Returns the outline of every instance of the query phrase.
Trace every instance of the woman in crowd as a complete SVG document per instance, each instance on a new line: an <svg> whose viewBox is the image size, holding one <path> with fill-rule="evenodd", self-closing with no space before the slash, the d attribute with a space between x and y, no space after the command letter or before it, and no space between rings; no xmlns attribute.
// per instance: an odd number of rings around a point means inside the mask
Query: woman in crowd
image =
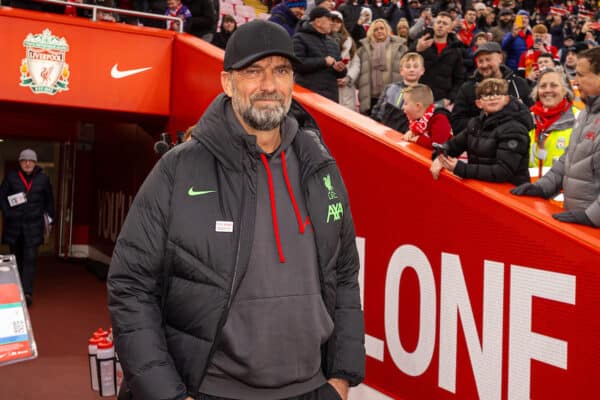
<svg viewBox="0 0 600 400"><path fill-rule="evenodd" d="M400 79L399 68L401 58L407 50L406 40L398 37L391 34L391 28L385 19L378 19L373 21L365 39L360 40L362 45L358 51L358 56L360 60L360 73L358 79L358 83L360 110L363 114L370 115L371 108L375 105L382 91L385 86Z"/></svg>
<svg viewBox="0 0 600 400"><path fill-rule="evenodd" d="M357 55L356 44L345 27L342 14L338 11L330 11L333 16L332 21L332 36L340 46L341 58L347 67L347 75L343 78L338 79L339 103L352 110L357 112L356 91L355 83L360 71L360 61Z"/></svg>
<svg viewBox="0 0 600 400"><path fill-rule="evenodd" d="M410 26L408 20L405 18L401 18L398 22L396 28L397 36L406 40L406 44L409 48L410 46L412 41L409 36L409 32Z"/></svg>
<svg viewBox="0 0 600 400"><path fill-rule="evenodd" d="M530 109L534 117L535 127L529 132L530 138L530 147L529 168L535 168L550 167L564 152L568 145L572 130L578 110L573 105L573 91L563 72L560 68L548 68L540 72L537 84L532 91L532 97L536 102Z"/></svg>
<svg viewBox="0 0 600 400"><path fill-rule="evenodd" d="M234 17L228 14L223 14L220 31L215 33L211 42L214 45L224 50L226 46L229 39L233 33L237 28L237 23Z"/></svg>

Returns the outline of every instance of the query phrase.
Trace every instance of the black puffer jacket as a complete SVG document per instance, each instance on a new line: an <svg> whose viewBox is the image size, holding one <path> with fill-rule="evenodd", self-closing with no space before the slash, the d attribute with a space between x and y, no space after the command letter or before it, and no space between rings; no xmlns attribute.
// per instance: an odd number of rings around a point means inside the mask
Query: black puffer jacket
<svg viewBox="0 0 600 400"><path fill-rule="evenodd" d="M455 134L460 132L467 127L469 120L479 115L479 109L475 106L476 94L476 85L485 78L477 71L476 71L470 80L466 81L460 88L455 98L454 107L451 116L451 122L453 130ZM533 106L533 101L530 96L531 89L525 79L516 75L511 69L501 64L500 69L503 78L508 82L508 94L517 99L519 99L528 107Z"/></svg>
<svg viewBox="0 0 600 400"><path fill-rule="evenodd" d="M27 202L10 208L7 198L8 196L26 191L26 187L21 180L18 171L9 171L0 187L0 199L2 210L4 217L4 226L2 239L2 243L13 245L15 244L21 232L23 232L26 246L37 246L43 243L44 231L44 213L47 213L54 220L54 203L52 190L49 178L43 171L41 167L36 166L32 173L31 184L31 188L27 195Z"/></svg>
<svg viewBox="0 0 600 400"><path fill-rule="evenodd" d="M231 100L222 94L209 107L194 130L193 139L166 153L151 172L137 194L124 224L115 248L108 277L109 306L119 355L134 398L146 400L183 399L187 394L195 398L227 316L230 304L244 276L252 246L256 205L256 176L260 161L255 136L247 135L231 111ZM332 336L322 347L322 368L326 378L339 377L349 380L352 385L358 384L364 376L364 329L357 278L359 266L354 229L346 192L336 164L323 143L314 121L295 101L289 114L297 119L300 127L292 144L300 164L300 174L306 205L314 231L319 265L323 301L335 325ZM322 179L329 174L336 192L336 202L341 201L343 212L339 220L327 222L331 195ZM232 221L233 232L215 232L215 221ZM163 310L164 326L161 322L161 295L166 280L169 284ZM215 190L211 195L189 196L190 188L200 191Z"/></svg>
<svg viewBox="0 0 600 400"><path fill-rule="evenodd" d="M447 45L438 56L436 44L435 43L420 53L424 59L425 72L419 82L430 86L436 101L444 98L454 101L457 92L465 80L465 70L463 65L462 44L453 34L448 36L447 41ZM412 51L416 51L416 45L417 41L415 41Z"/></svg>
<svg viewBox="0 0 600 400"><path fill-rule="evenodd" d="M448 155L455 157L467 150L469 164L459 161L453 173L463 178L468 178L494 182L510 182L517 185L530 181L528 166L529 132L534 126L532 118L526 106L518 100L511 98L509 103L501 110L488 116L482 114L470 121L468 127L459 134L451 138L446 144L449 150Z"/></svg>
<svg viewBox="0 0 600 400"><path fill-rule="evenodd" d="M298 31L294 34L293 39L294 54L301 62L295 66L296 78L296 83L338 103L339 95L337 83L337 79L346 76L347 69L338 72L326 64L325 57L330 56L337 61L341 61L341 55L339 45L330 37L315 30L311 23L307 21L304 21L299 24Z"/></svg>

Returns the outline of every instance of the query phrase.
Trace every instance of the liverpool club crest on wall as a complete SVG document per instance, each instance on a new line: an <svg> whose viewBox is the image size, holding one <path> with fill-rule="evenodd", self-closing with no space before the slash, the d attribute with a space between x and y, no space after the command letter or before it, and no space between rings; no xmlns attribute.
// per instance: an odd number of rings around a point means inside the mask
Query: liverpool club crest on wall
<svg viewBox="0 0 600 400"><path fill-rule="evenodd" d="M66 54L69 50L69 46L64 37L60 38L53 35L49 29L45 29L41 34L28 34L23 44L26 49L26 58L22 59L22 63L20 68L21 76L20 86L30 87L35 94L42 93L50 95L54 95L59 92L68 90L69 67L66 61Z"/></svg>

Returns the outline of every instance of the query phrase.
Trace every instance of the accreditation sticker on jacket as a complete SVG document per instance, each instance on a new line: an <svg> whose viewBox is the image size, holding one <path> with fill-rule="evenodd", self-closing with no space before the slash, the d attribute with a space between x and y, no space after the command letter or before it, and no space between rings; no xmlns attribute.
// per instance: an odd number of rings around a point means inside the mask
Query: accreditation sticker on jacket
<svg viewBox="0 0 600 400"><path fill-rule="evenodd" d="M18 362L35 358L37 357L37 347L34 339L28 312L19 279L18 270L14 255L8 256L0 256L0 366Z"/></svg>

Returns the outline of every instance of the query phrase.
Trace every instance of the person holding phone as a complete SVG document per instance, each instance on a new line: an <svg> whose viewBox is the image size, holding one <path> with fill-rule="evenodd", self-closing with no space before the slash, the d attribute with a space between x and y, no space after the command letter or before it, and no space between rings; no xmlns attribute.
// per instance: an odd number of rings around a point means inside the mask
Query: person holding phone
<svg viewBox="0 0 600 400"><path fill-rule="evenodd" d="M340 48L331 36L333 14L324 7L315 7L310 11L307 23L301 24L293 37L294 52L299 61L295 70L296 74L295 79L296 83L321 95L335 102L339 102L339 96L337 80L346 76L347 68L341 57Z"/></svg>
<svg viewBox="0 0 600 400"><path fill-rule="evenodd" d="M548 35L548 30L546 26L542 24L538 24L533 27L532 32L532 40L531 44L526 51L521 54L518 67L519 75L524 77L532 81L536 81L539 70L538 65L538 59L540 55L550 53L555 63L561 62L560 61L557 48L547 43Z"/></svg>
<svg viewBox="0 0 600 400"><path fill-rule="evenodd" d="M418 40L415 47L416 51L423 56L425 63L425 72L420 82L429 86L433 92L434 100L448 108L452 104L459 89L465 80L465 70L463 61L462 44L454 34L451 34L453 24L451 16L446 12L440 12L436 17L433 28L433 33L426 31Z"/></svg>
<svg viewBox="0 0 600 400"><path fill-rule="evenodd" d="M518 67L521 54L527 50L528 46L528 41L532 40L532 33L529 27L529 13L524 10L520 10L516 15L511 32L506 33L502 40L502 49L506 54L506 59L505 64L515 72L518 72Z"/></svg>

